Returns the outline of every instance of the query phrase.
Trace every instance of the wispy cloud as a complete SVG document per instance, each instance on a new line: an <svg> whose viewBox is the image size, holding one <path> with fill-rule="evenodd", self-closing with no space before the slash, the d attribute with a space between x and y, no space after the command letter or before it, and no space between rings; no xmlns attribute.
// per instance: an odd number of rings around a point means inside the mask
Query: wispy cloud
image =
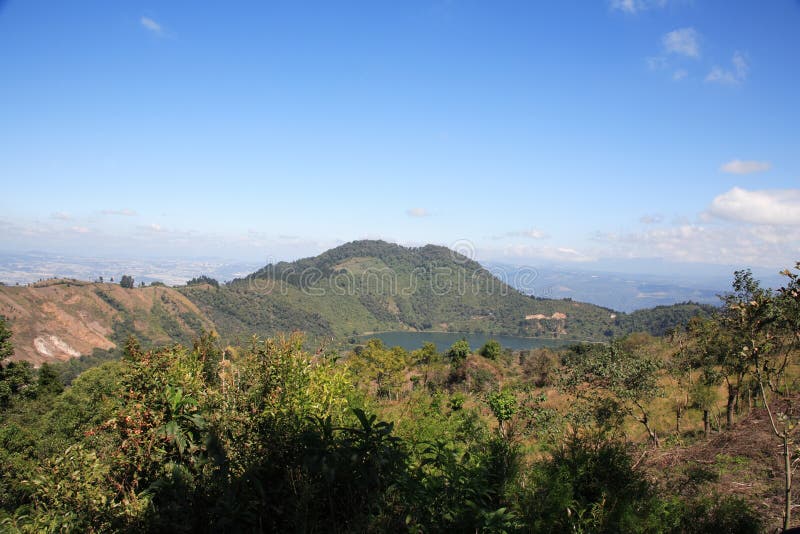
<svg viewBox="0 0 800 534"><path fill-rule="evenodd" d="M406 214L411 217L417 218L426 217L431 215L427 209L419 207L414 208L406 209Z"/></svg>
<svg viewBox="0 0 800 534"><path fill-rule="evenodd" d="M496 240L514 237L521 237L538 240L550 238L549 234L542 230L537 228L532 228L523 230L507 232L503 234L492 236L492 240Z"/></svg>
<svg viewBox="0 0 800 534"><path fill-rule="evenodd" d="M665 69L668 65L667 59L662 56L655 56L651 57L647 57L646 60L647 65L650 70L655 71Z"/></svg>
<svg viewBox="0 0 800 534"><path fill-rule="evenodd" d="M105 209L101 210L101 214L106 215L131 216L136 216L137 212L131 209Z"/></svg>
<svg viewBox="0 0 800 534"><path fill-rule="evenodd" d="M727 173L736 174L747 174L768 171L771 167L771 163L767 161L741 160L735 159L723 164L720 168L720 170Z"/></svg>
<svg viewBox="0 0 800 534"><path fill-rule="evenodd" d="M65 221L69 221L72 220L72 216L68 213L64 212L55 212L51 214L51 218L55 220Z"/></svg>
<svg viewBox="0 0 800 534"><path fill-rule="evenodd" d="M713 216L724 219L742 222L771 225L800 225L800 189L766 190L747 190L739 187L735 187L730 190L714 198L708 211Z"/></svg>
<svg viewBox="0 0 800 534"><path fill-rule="evenodd" d="M137 227L141 230L146 232L159 233L166 232L166 229L160 225L156 223L151 223L151 224Z"/></svg>
<svg viewBox="0 0 800 534"><path fill-rule="evenodd" d="M609 5L611 10L616 10L631 14L633 14L653 8L662 7L666 6L668 4L668 0L610 0Z"/></svg>
<svg viewBox="0 0 800 534"><path fill-rule="evenodd" d="M140 21L141 25L148 30L157 35L163 35L163 29L161 25L151 18L145 16L141 16Z"/></svg>
<svg viewBox="0 0 800 534"><path fill-rule="evenodd" d="M547 233L540 229L536 228L525 230L515 233L515 235L532 239L545 239L549 237Z"/></svg>
<svg viewBox="0 0 800 534"><path fill-rule="evenodd" d="M646 224L657 224L663 222L663 217L659 214L646 214L639 218L641 223Z"/></svg>
<svg viewBox="0 0 800 534"><path fill-rule="evenodd" d="M685 56L697 59L700 55L699 34L694 28L688 27L674 30L665 34L662 38L662 44L666 52Z"/></svg>
<svg viewBox="0 0 800 534"><path fill-rule="evenodd" d="M672 76L673 80L678 81L682 80L688 76L688 72L684 69L676 69L678 70L674 71Z"/></svg>
<svg viewBox="0 0 800 534"><path fill-rule="evenodd" d="M602 257L627 258L659 258L670 261L700 263L783 267L794 264L797 255L800 251L800 228L791 226L752 225L739 223L727 224L686 224L670 227L649 229L641 232L623 233L597 233L593 239L603 247L598 255Z"/></svg>
<svg viewBox="0 0 800 534"><path fill-rule="evenodd" d="M719 83L729 85L736 85L746 80L749 72L749 64L745 56L738 51L734 53L731 62L731 68L724 68L714 65L705 79L706 82Z"/></svg>
<svg viewBox="0 0 800 534"><path fill-rule="evenodd" d="M523 244L515 244L506 246L498 250L492 250L488 249L479 251L481 256L499 257L521 259L541 259L545 260L581 263L595 261L596 257L585 253L570 247L542 247Z"/></svg>

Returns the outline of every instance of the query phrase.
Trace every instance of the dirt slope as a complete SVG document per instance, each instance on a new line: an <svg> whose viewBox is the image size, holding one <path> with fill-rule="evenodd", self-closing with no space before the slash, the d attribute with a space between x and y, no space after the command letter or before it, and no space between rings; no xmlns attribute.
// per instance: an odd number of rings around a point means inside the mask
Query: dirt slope
<svg viewBox="0 0 800 534"><path fill-rule="evenodd" d="M15 349L14 359L31 361L36 366L44 362L61 361L91 353L95 349L112 349L128 331L135 330L139 336L156 343L162 343L190 339L202 328L212 328L212 323L191 301L170 287L152 287L125 289L118 285L93 283L71 280L50 280L29 286L0 286L0 314L10 319Z"/></svg>
<svg viewBox="0 0 800 534"><path fill-rule="evenodd" d="M762 408L755 408L748 414L743 416L730 430L712 434L708 440L701 439L688 446L678 446L651 452L643 463L655 483L662 484L669 493L688 495L735 495L748 501L765 520L768 532L780 531L783 502L783 463L781 441L773 434L766 411ZM774 412L785 412L788 406L783 400L772 405ZM793 527L800 525L800 516L794 511ZM794 398L790 404L797 407L800 398Z"/></svg>

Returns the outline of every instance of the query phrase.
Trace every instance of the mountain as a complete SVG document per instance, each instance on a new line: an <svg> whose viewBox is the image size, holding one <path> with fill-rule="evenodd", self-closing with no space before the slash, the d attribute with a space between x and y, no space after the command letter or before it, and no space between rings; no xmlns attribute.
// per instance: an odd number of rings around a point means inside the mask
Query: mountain
<svg viewBox="0 0 800 534"><path fill-rule="evenodd" d="M353 241L314 257L268 265L247 276L221 285L206 277L180 287L155 286L126 289L114 284L81 282L74 280L52 280L25 286L0 286L0 314L10 317L17 351L15 357L35 362L63 360L117 348L133 332L144 344L188 343L204 329L215 329L226 342L296 330L304 331L312 345L383 331L430 331L475 332L568 340L605 340L637 329L658 334L696 314L708 314L712 309L689 303L626 314L569 299L554 300L528 296L501 281L476 262L445 247L431 245L409 248L381 241Z"/></svg>
<svg viewBox="0 0 800 534"><path fill-rule="evenodd" d="M348 243L314 257L268 265L248 276L218 288L207 286L189 286L179 289L226 332L248 335L253 332L299 329L321 337L340 338L373 332L398 330L474 332L581 340L601 340L639 328L651 332L651 322L660 332L665 321L681 321L697 313L707 313L708 309L691 304L630 316L602 307L566 299L556 300L528 296L500 280L478 263L445 247L431 245L410 248L382 241L365 240Z"/></svg>
<svg viewBox="0 0 800 534"><path fill-rule="evenodd" d="M705 304L718 305L720 300L718 295L730 290L730 282L734 269L715 277L705 276L692 277L686 274L677 274L672 276L635 273L624 273L561 267L528 267L497 263L489 263L485 266L493 273L524 293L553 299L568 298L626 312L690 301Z"/></svg>

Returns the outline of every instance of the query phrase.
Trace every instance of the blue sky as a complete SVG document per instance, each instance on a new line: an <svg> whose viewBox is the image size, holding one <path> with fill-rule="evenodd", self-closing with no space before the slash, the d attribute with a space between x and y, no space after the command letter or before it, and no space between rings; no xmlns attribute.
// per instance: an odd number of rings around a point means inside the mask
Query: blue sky
<svg viewBox="0 0 800 534"><path fill-rule="evenodd" d="M690 272L705 263L773 268L789 267L800 258L800 2L787 0L764 2L661 0L525 2L432 1L422 2L51 2L11 0L0 6L0 251L44 250L63 254L156 257L212 256L248 260L286 259L311 254L352 239L379 238L413 245L431 242L476 252L478 259L591 266L635 264L642 270L669 264Z"/></svg>

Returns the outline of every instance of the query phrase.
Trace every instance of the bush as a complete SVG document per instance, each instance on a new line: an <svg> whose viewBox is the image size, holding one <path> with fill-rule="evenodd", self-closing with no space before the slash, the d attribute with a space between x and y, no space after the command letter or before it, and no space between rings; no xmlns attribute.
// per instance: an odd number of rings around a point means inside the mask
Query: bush
<svg viewBox="0 0 800 534"><path fill-rule="evenodd" d="M493 339L488 340L478 352L484 357L491 360L495 360L499 357L502 352L502 347L500 343Z"/></svg>

